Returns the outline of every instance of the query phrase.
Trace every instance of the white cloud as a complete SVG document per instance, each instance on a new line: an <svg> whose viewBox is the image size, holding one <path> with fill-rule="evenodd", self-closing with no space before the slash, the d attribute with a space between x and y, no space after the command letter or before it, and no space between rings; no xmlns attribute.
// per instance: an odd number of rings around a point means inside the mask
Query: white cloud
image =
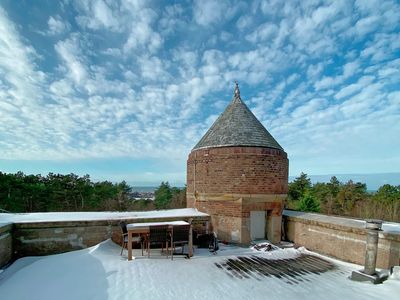
<svg viewBox="0 0 400 300"><path fill-rule="evenodd" d="M360 65L358 61L354 61L352 62L346 63L342 68L342 73L343 74L332 77L328 76L324 76L321 80L316 81L314 84L315 89L317 90L321 90L334 87L342 83L347 79L355 75L360 72Z"/></svg>
<svg viewBox="0 0 400 300"><path fill-rule="evenodd" d="M63 61L64 63L64 67L68 75L74 82L78 86L85 84L89 76L86 66L85 60L81 52L80 45L79 35L75 34L69 38L63 41L58 42L55 46L55 49Z"/></svg>
<svg viewBox="0 0 400 300"><path fill-rule="evenodd" d="M352 165L349 156L363 156L366 162L373 156L368 150L379 147L398 149L396 124L400 122L398 83L400 78L398 19L398 4L389 1L365 2L334 1L321 4L317 1L258 1L234 5L227 1L198 1L192 6L185 3L163 6L151 1L124 1L94 0L65 3L65 12L68 8L69 19L62 19L56 12L44 18L53 36L40 36L46 43L43 48L30 36L22 36L24 24L15 25L0 8L0 124L4 130L0 133L0 158L15 159L79 159L120 157L173 160L183 164L189 151L205 132L232 97L233 80L239 80L244 100L288 152L292 170L317 172L327 165L334 170L334 163ZM382 164L389 170L391 166L385 162L389 156L398 157L391 149L382 154ZM55 56L50 50L56 34L65 34L54 44ZM69 33L75 20L78 24L78 32ZM354 166L361 169L361 157ZM377 140L368 139L372 133Z"/></svg>
<svg viewBox="0 0 400 300"><path fill-rule="evenodd" d="M246 36L247 40L253 43L259 42L271 39L275 36L276 36L278 32L278 28L275 24L271 23L268 22L261 25L254 31L250 34Z"/></svg>
<svg viewBox="0 0 400 300"><path fill-rule="evenodd" d="M319 76L323 70L324 67L324 63L321 62L314 65L309 65L307 71L307 76L309 80L315 80L317 76Z"/></svg>
<svg viewBox="0 0 400 300"><path fill-rule="evenodd" d="M240 16L236 23L236 25L239 30L243 30L249 27L253 22L252 17L248 15L242 15L244 16Z"/></svg>
<svg viewBox="0 0 400 300"><path fill-rule="evenodd" d="M370 58L374 62L378 62L386 60L395 57L395 53L400 49L400 33L393 33L389 34L383 33L378 33L374 36L374 40L368 43L366 47L361 51L361 58Z"/></svg>
<svg viewBox="0 0 400 300"><path fill-rule="evenodd" d="M357 92L366 87L371 83L372 83L375 78L372 76L364 76L359 79L357 83L351 84L344 87L337 93L335 94L335 98L337 99L341 99L349 96Z"/></svg>
<svg viewBox="0 0 400 300"><path fill-rule="evenodd" d="M378 26L380 21L380 17L378 16L369 16L357 21L354 28L355 33L359 36L363 36L363 35L367 34L376 30Z"/></svg>
<svg viewBox="0 0 400 300"><path fill-rule="evenodd" d="M343 75L344 79L346 79L353 76L357 73L359 72L359 70L360 66L358 61L355 61L347 63L343 66Z"/></svg>
<svg viewBox="0 0 400 300"><path fill-rule="evenodd" d="M23 44L15 26L9 19L5 11L0 6L0 78L2 82L4 94L3 95L6 99L11 100L18 106L26 105L27 106L34 105L36 101L40 101L39 97L41 93L42 86L45 81L45 74L37 70L35 64L34 60L37 56L36 51L31 47ZM30 102L26 103L26 98L31 98Z"/></svg>
<svg viewBox="0 0 400 300"><path fill-rule="evenodd" d="M96 30L104 28L114 31L119 31L122 25L120 23L119 15L115 13L118 9L114 9L110 3L114 3L116 6L116 2L107 2L102 0L80 0L75 2L75 6L82 10L83 14L76 17L77 21L81 26Z"/></svg>
<svg viewBox="0 0 400 300"><path fill-rule="evenodd" d="M168 73L163 69L167 66L157 57L152 56L154 57L146 58L148 57L141 57L140 62L141 74L144 79L154 80L158 80L160 82L165 81L169 78Z"/></svg>
<svg viewBox="0 0 400 300"><path fill-rule="evenodd" d="M166 6L164 10L163 9L162 17L159 22L159 25L161 29L162 35L163 36L167 35L172 34L177 31L180 27L182 27L186 26L186 22L183 19L184 10L182 6L179 4L174 4L172 5Z"/></svg>
<svg viewBox="0 0 400 300"><path fill-rule="evenodd" d="M56 35L64 33L70 30L70 26L71 27L68 21L62 20L60 16L58 15L54 16L50 16L48 20L48 33L51 35Z"/></svg>
<svg viewBox="0 0 400 300"><path fill-rule="evenodd" d="M121 57L122 53L120 49L116 48L108 48L102 52L104 53L104 54L117 57Z"/></svg>
<svg viewBox="0 0 400 300"><path fill-rule="evenodd" d="M132 23L131 30L128 38L123 48L125 53L129 53L138 49L144 49L154 54L163 44L163 39L159 33L153 30L152 25L156 18L157 18L157 14L153 10L149 9L142 9L138 15L138 17L136 21Z"/></svg>
<svg viewBox="0 0 400 300"><path fill-rule="evenodd" d="M301 118L305 117L308 118L314 113L319 110L321 110L327 105L327 101L325 99L319 98L317 99L313 99L309 100L306 104L299 107L294 110L291 115L295 119Z"/></svg>
<svg viewBox="0 0 400 300"><path fill-rule="evenodd" d="M224 0L197 0L194 2L193 11L194 19L199 25L206 26L218 23L229 15L228 13L229 9L229 3Z"/></svg>
<svg viewBox="0 0 400 300"><path fill-rule="evenodd" d="M220 39L221 41L226 43L226 42L230 41L233 37L233 34L230 33L226 31L222 31L220 34Z"/></svg>

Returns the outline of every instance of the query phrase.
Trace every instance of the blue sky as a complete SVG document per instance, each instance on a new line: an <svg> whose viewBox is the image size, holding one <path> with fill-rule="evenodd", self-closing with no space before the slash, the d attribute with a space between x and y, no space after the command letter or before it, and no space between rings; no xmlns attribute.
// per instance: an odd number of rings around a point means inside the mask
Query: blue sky
<svg viewBox="0 0 400 300"><path fill-rule="evenodd" d="M380 173L400 171L400 8L398 1L229 1L221 0L181 1L118 1L112 0L20 1L2 0L0 8L0 172L65 173L90 174L94 180L125 180L135 185L154 184L167 180L174 184L183 184L185 180L187 155L232 98L235 79L239 82L242 98L259 119L287 152L290 160L290 175L298 175L301 171L312 174Z"/></svg>

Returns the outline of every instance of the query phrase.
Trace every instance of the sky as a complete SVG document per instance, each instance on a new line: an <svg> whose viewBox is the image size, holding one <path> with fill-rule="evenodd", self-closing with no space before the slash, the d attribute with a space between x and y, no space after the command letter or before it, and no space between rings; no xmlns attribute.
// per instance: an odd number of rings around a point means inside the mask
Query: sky
<svg viewBox="0 0 400 300"><path fill-rule="evenodd" d="M309 174L388 173L400 171L400 1L241 1L212 0L190 1L125 1L107 0L23 1L1 0L0 6L0 172L22 171L29 174L65 173L88 174L95 180L126 181L134 185L154 185L166 180L176 186L186 182L186 162L188 154L232 99L235 79L239 82L242 99L289 155L289 175L295 176L303 172Z"/></svg>

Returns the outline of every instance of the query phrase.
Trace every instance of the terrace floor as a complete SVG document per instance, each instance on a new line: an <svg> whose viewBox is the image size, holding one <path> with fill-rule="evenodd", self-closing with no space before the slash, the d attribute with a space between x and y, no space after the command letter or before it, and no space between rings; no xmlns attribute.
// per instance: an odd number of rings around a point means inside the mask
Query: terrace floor
<svg viewBox="0 0 400 300"><path fill-rule="evenodd" d="M182 256L174 256L174 260L168 259L157 250L153 250L150 258L140 256L140 250L135 250L136 259L127 262L127 251L120 256L120 247L108 240L90 248L62 254L42 257L28 257L20 259L0 274L0 294L2 300L31 299L194 299L361 299L399 299L400 291L400 279L393 276L380 285L375 285L350 281L348 277L353 270L362 269L359 266L342 262L318 255L303 249L281 249L268 252L258 251L254 249L222 245L215 256L206 249L196 249L194 258L187 259Z"/></svg>

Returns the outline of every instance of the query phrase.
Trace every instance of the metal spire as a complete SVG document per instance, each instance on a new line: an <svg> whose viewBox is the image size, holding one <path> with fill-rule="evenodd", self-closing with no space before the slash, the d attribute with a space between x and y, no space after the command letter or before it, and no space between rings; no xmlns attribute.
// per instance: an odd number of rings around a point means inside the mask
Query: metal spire
<svg viewBox="0 0 400 300"><path fill-rule="evenodd" d="M235 86L234 95L234 99L236 99L240 101L241 101L240 92L239 88L238 83L239 82L235 81Z"/></svg>

